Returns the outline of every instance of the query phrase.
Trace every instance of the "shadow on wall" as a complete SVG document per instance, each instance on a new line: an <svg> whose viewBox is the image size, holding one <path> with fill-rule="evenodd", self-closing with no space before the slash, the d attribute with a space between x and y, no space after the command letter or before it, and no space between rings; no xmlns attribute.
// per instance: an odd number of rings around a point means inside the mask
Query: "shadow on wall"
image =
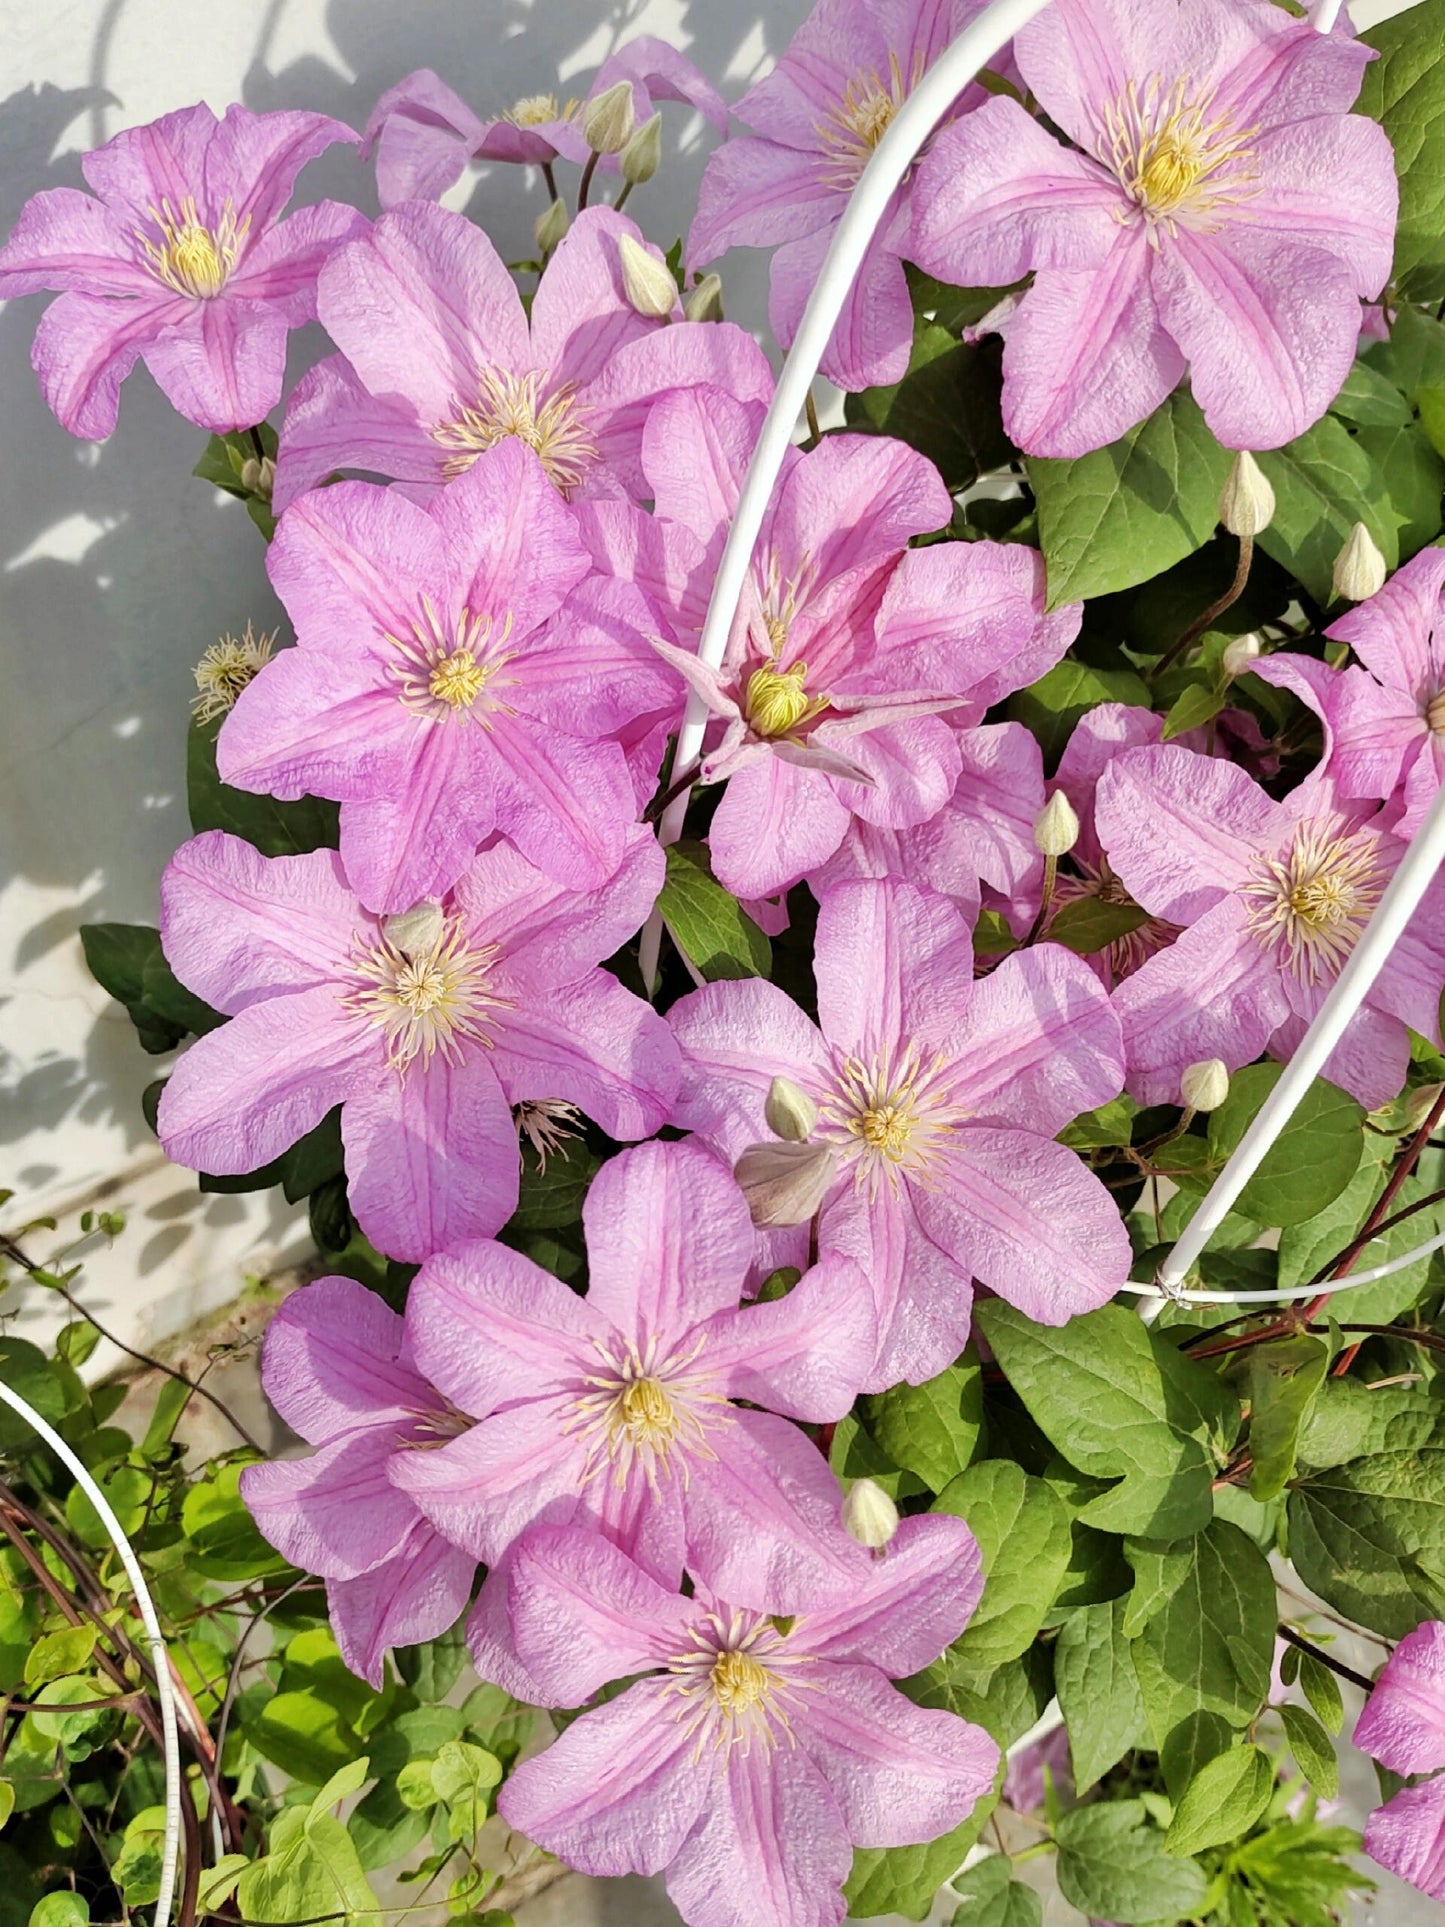
<svg viewBox="0 0 1445 1927"><path fill-rule="evenodd" d="M119 1010L105 1010L86 977L75 932L83 920L154 921L160 870L185 834L184 747L191 665L220 632L281 622L258 540L241 507L189 478L205 435L175 415L139 365L124 386L118 430L103 446L72 441L43 407L28 358L44 297L11 301L0 313L0 391L5 395L7 460L0 462L0 643L6 699L0 710L0 907L11 986L0 1000L0 1130L31 1186L88 1181L98 1173L66 1132L103 1127L121 1158L152 1142L139 1114L139 1090L165 1066L142 1057ZM314 28L356 78L317 53L274 66L281 28L313 30L307 0L269 0L236 93L253 110L310 106L361 128L377 96L415 66L432 65L480 113L587 76L611 49L645 31L687 41L690 58L732 99L772 57L806 10L805 0L780 0L765 20L752 6L697 6L690 0L412 0L330 0ZM0 233L8 233L26 199L45 187L83 185L78 156L56 148L95 146L136 116L110 84L128 0L108 0L95 31L89 88L28 87L0 104ZM685 230L711 134L704 140L685 107L667 103L665 166L633 199L632 210L662 246ZM545 204L539 178L499 167L479 174L467 208L511 259L532 252L532 223ZM300 199L341 198L377 212L371 170L338 148L307 170ZM766 259L745 253L723 264L729 313L747 326L765 326ZM292 379L327 349L315 327L293 337ZM575 169L562 168L564 194L575 194Z"/></svg>

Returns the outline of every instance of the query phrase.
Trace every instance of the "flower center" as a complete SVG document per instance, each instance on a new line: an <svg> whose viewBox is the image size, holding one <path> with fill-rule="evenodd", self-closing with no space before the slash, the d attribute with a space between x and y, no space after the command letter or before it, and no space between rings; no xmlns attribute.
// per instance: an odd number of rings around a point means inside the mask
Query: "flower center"
<svg viewBox="0 0 1445 1927"><path fill-rule="evenodd" d="M786 1640L773 1620L733 1611L711 1613L689 1630L690 1646L667 1660L672 1689L681 1701L676 1713L688 1734L697 1734L697 1759L708 1737L718 1749L741 1745L746 1755L755 1741L771 1750L781 1738L788 1746L794 1744L789 1712L809 1683L798 1675L809 1663L809 1654L787 1652Z"/></svg>
<svg viewBox="0 0 1445 1927"><path fill-rule="evenodd" d="M194 197L183 197L178 212L167 199L147 210L161 237L158 242L139 230L135 230L151 273L176 294L204 300L219 294L236 265L250 226L249 215L238 223L231 198L227 197L220 217L213 230L201 223Z"/></svg>
<svg viewBox="0 0 1445 1927"><path fill-rule="evenodd" d="M905 77L899 55L890 52L886 78L875 69L853 75L838 101L815 128L829 159L823 182L840 191L851 191L904 100L921 79L927 63L921 51L915 53L909 74Z"/></svg>
<svg viewBox="0 0 1445 1927"><path fill-rule="evenodd" d="M474 615L464 607L451 634L447 630L429 597L423 595L421 618L412 622L410 636L385 635L400 653L400 660L389 667L403 705L428 720L478 721L485 725L488 714L503 706L492 699L475 709L484 691L511 657L506 648L513 622L509 611L496 631L492 615Z"/></svg>
<svg viewBox="0 0 1445 1927"><path fill-rule="evenodd" d="M672 1458L677 1453L677 1469L685 1487L690 1456L713 1457L702 1418L709 1407L727 1408L727 1398L708 1389L710 1374L695 1367L704 1342L700 1339L684 1350L663 1352L654 1337L641 1352L635 1344L599 1346L600 1370L584 1377L564 1429L586 1433L588 1450L583 1472L584 1481L609 1466L618 1485L625 1485L635 1466L653 1489L673 1470Z"/></svg>
<svg viewBox="0 0 1445 1927"><path fill-rule="evenodd" d="M570 118L576 113L578 102L571 99L563 106L555 93L546 92L520 98L499 117L519 127L534 127Z"/></svg>
<svg viewBox="0 0 1445 1927"><path fill-rule="evenodd" d="M1255 192L1252 139L1257 129L1237 130L1227 113L1210 118L1212 99L1207 94L1192 102L1188 97L1189 80L1181 79L1169 87L1157 74L1142 85L1131 80L1124 94L1105 107L1099 152L1150 226L1162 225L1171 230L1179 217L1191 225L1208 228L1216 211Z"/></svg>
<svg viewBox="0 0 1445 1927"><path fill-rule="evenodd" d="M269 659L275 639L275 631L256 636L249 621L240 639L228 633L205 650L194 670L197 693L190 704L198 722L205 723L232 707L242 691L254 678Z"/></svg>
<svg viewBox="0 0 1445 1927"><path fill-rule="evenodd" d="M939 1054L926 1061L916 1047L909 1044L895 1061L888 1052L869 1064L853 1056L838 1060L835 1086L819 1103L819 1128L815 1134L836 1147L841 1156L853 1155L856 1184L873 1188L885 1180L896 1191L900 1176L927 1186L936 1181L940 1140L964 1115L947 1097L948 1066Z"/></svg>
<svg viewBox="0 0 1445 1927"><path fill-rule="evenodd" d="M1317 821L1299 826L1287 856L1258 859L1255 876L1244 888L1243 895L1253 903L1248 926L1266 946L1274 945L1280 964L1309 984L1338 972L1358 940L1383 891L1385 872L1375 843L1367 836L1333 833Z"/></svg>
<svg viewBox="0 0 1445 1927"><path fill-rule="evenodd" d="M749 676L743 708L749 725L757 735L770 739L787 736L827 707L827 697L809 698L805 688L807 665L800 662L784 671L766 665L755 669Z"/></svg>
<svg viewBox="0 0 1445 1927"><path fill-rule="evenodd" d="M626 1433L630 1442L646 1444L665 1453L670 1446L680 1426L678 1414L664 1387L656 1378L646 1377L629 1382L617 1397L612 1424Z"/></svg>
<svg viewBox="0 0 1445 1927"><path fill-rule="evenodd" d="M425 1068L438 1053L450 1064L462 1061L464 1044L492 1047L485 1020L488 1012L508 1007L505 1000L488 991L488 974L497 954L494 945L473 945L456 918L444 918L436 938L414 950L404 950L386 936L359 938L354 955L354 980L342 997L348 1009L370 1020L384 1031L388 1064L401 1073L419 1056Z"/></svg>
<svg viewBox="0 0 1445 1927"><path fill-rule="evenodd" d="M470 406L458 403L456 416L433 427L432 438L450 452L442 464L442 474L449 480L467 471L480 455L511 436L535 450L551 482L566 496L579 487L599 453L571 384L565 384L544 399L541 393L542 374L536 370L521 376L495 367L478 372L476 401Z"/></svg>
<svg viewBox="0 0 1445 1927"><path fill-rule="evenodd" d="M1445 735L1445 690L1435 692L1425 708L1425 721L1430 731L1437 735Z"/></svg>
<svg viewBox="0 0 1445 1927"><path fill-rule="evenodd" d="M719 1706L728 1713L751 1709L765 1702L770 1692L770 1678L764 1666L748 1652L730 1650L719 1653L710 1670L710 1682L713 1695Z"/></svg>

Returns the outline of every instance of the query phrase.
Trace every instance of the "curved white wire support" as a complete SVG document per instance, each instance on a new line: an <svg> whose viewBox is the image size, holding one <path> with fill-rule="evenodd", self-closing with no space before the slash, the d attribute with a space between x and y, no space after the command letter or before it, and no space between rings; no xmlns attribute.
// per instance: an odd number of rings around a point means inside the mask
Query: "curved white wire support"
<svg viewBox="0 0 1445 1927"><path fill-rule="evenodd" d="M1311 25L1320 33L1329 33L1333 28L1342 10L1342 0L1321 0L1310 16Z"/></svg>
<svg viewBox="0 0 1445 1927"><path fill-rule="evenodd" d="M1285 1304L1310 1300L1326 1292L1345 1291L1379 1281L1402 1271L1445 1247L1445 1233L1441 1233L1393 1259L1359 1272L1351 1272L1341 1279L1283 1290L1259 1291L1197 1290L1164 1287L1158 1284L1130 1281L1120 1288L1124 1292L1141 1298L1189 1304Z"/></svg>
<svg viewBox="0 0 1445 1927"><path fill-rule="evenodd" d="M61 1459L86 1494L109 1535L134 1590L149 1644L156 1678L164 1744L166 1811L160 1880L153 1927L168 1927L174 1899L181 1840L181 1761L176 1709L167 1650L153 1601L135 1552L101 1489L68 1444L26 1401L0 1380L0 1400L24 1419Z"/></svg>

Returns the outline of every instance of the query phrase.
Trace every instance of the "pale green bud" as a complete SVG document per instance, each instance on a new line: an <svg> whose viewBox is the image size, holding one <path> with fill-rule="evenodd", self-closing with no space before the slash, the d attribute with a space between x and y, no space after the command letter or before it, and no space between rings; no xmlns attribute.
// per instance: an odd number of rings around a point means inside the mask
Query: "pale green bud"
<svg viewBox="0 0 1445 1927"><path fill-rule="evenodd" d="M765 1121L778 1138L793 1142L804 1142L810 1137L817 1122L817 1106L805 1090L786 1077L775 1077L771 1083L765 1104Z"/></svg>
<svg viewBox="0 0 1445 1927"><path fill-rule="evenodd" d="M835 1179L836 1165L834 1154L827 1146L804 1142L768 1142L749 1146L737 1161L733 1173L746 1198L755 1226L786 1226L804 1223L814 1216Z"/></svg>
<svg viewBox="0 0 1445 1927"><path fill-rule="evenodd" d="M874 1552L888 1546L898 1530L900 1518L896 1504L876 1481L861 1477L851 1486L842 1503L841 1514L844 1530L858 1543Z"/></svg>
<svg viewBox="0 0 1445 1927"><path fill-rule="evenodd" d="M442 935L445 923L444 914L439 903L425 899L403 912L382 918L382 932L387 941L397 950L408 956L424 954L434 947Z"/></svg>
<svg viewBox="0 0 1445 1927"><path fill-rule="evenodd" d="M722 285L721 277L715 273L708 273L696 282L685 298L684 305L684 317L690 322L714 322L723 320Z"/></svg>
<svg viewBox="0 0 1445 1927"><path fill-rule="evenodd" d="M1229 1071L1222 1060L1212 1059L1189 1064L1181 1074L1180 1085L1183 1102L1188 1109L1198 1113L1209 1113L1219 1108L1228 1097L1230 1085Z"/></svg>
<svg viewBox="0 0 1445 1927"><path fill-rule="evenodd" d="M1221 665L1225 674L1232 679L1248 671L1262 653L1262 641L1257 633L1251 632L1232 639L1222 652Z"/></svg>
<svg viewBox="0 0 1445 1927"><path fill-rule="evenodd" d="M622 79L588 102L582 119L582 131L588 147L596 154L607 155L619 153L631 137L635 124L635 115L632 82Z"/></svg>
<svg viewBox="0 0 1445 1927"><path fill-rule="evenodd" d="M1419 1087L1407 1093L1405 1103L1405 1126L1411 1132L1417 1132L1424 1124L1445 1087L1437 1083Z"/></svg>
<svg viewBox="0 0 1445 1927"><path fill-rule="evenodd" d="M627 234L623 234L618 243L624 291L630 304L639 315L651 319L665 319L671 315L678 299L677 285L668 266Z"/></svg>
<svg viewBox="0 0 1445 1927"><path fill-rule="evenodd" d="M275 461L269 456L258 458L251 456L243 462L240 474L241 483L248 492L262 500L269 501L273 494L275 474Z"/></svg>
<svg viewBox="0 0 1445 1927"><path fill-rule="evenodd" d="M1035 821L1033 831L1035 846L1044 857L1059 858L1071 851L1080 835L1080 824L1076 813L1062 789L1056 789Z"/></svg>
<svg viewBox="0 0 1445 1927"><path fill-rule="evenodd" d="M545 212L537 218L534 229L535 243L538 252L544 259L554 251L566 234L569 226L569 218L565 203L559 198L554 200Z"/></svg>
<svg viewBox="0 0 1445 1927"><path fill-rule="evenodd" d="M1357 520L1334 565L1332 585L1335 598L1355 602L1363 601L1375 595L1384 585L1388 572L1384 556L1365 524Z"/></svg>
<svg viewBox="0 0 1445 1927"><path fill-rule="evenodd" d="M1267 529L1275 514L1276 502L1274 490L1251 453L1241 450L1236 456L1219 501L1219 521L1228 532L1240 538L1253 538Z"/></svg>
<svg viewBox="0 0 1445 1927"><path fill-rule="evenodd" d="M621 151L619 164L622 180L631 185L645 184L656 174L661 158L661 114L655 113L634 131Z"/></svg>

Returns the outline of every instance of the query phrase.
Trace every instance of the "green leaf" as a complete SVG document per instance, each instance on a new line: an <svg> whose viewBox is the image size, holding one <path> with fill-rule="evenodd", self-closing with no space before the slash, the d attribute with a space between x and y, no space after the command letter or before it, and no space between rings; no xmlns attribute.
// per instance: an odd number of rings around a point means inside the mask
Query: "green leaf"
<svg viewBox="0 0 1445 1927"><path fill-rule="evenodd" d="M317 1813L307 1808L287 1807L273 1823L267 1856L254 1862L240 1875L235 1894L243 1919L249 1922L296 1923L327 1918L341 1923L376 1917L380 1907L344 1825L328 1812Z"/></svg>
<svg viewBox="0 0 1445 1927"><path fill-rule="evenodd" d="M932 1509L965 1519L978 1542L985 1572L984 1593L965 1633L949 1650L958 1665L985 1671L1023 1653L1037 1634L1068 1565L1071 1549L1070 1518L1065 1504L1045 1480L1028 1476L1011 1460L990 1460L975 1464L949 1483Z"/></svg>
<svg viewBox="0 0 1445 1927"><path fill-rule="evenodd" d="M1379 487L1383 488L1382 512L1393 524L1399 559L1402 563L1436 538L1441 527L1441 498L1445 483L1445 464L1433 441L1427 422L1402 426L1360 428L1356 441L1370 458ZM1422 393L1422 417L1427 404Z"/></svg>
<svg viewBox="0 0 1445 1927"><path fill-rule="evenodd" d="M1127 669L1098 669L1084 663L1067 660L1056 665L1035 683L1010 697L1005 707L1007 716L1024 724L1037 739L1047 765L1055 765L1080 718L1101 703L1116 702L1149 708L1150 702L1148 687L1136 673Z"/></svg>
<svg viewBox="0 0 1445 1927"><path fill-rule="evenodd" d="M1328 1733L1312 1713L1295 1704L1286 1704L1279 1709L1291 1752L1314 1792L1323 1799L1333 1800L1338 1797L1340 1785L1338 1762Z"/></svg>
<svg viewBox="0 0 1445 1927"><path fill-rule="evenodd" d="M1261 453L1257 458L1276 495L1276 513L1268 528L1257 538L1260 547L1302 582L1321 607L1332 601L1332 568L1356 520L1364 522L1393 570L1399 558L1399 518L1389 507L1387 481L1364 445L1341 423L1329 415L1281 449Z"/></svg>
<svg viewBox="0 0 1445 1927"><path fill-rule="evenodd" d="M951 1650L904 1683L904 1690L917 1704L949 1711L987 1730L1003 1750L1008 1748L1037 1724L1052 1697L1054 1688L1053 1666L1049 1649L1036 1641L1021 1657L985 1672L959 1665Z"/></svg>
<svg viewBox="0 0 1445 1927"><path fill-rule="evenodd" d="M882 1849L855 1849L852 1867L844 1892L850 1917L861 1918L894 1913L919 1922L927 1917L940 1885L960 1867L998 1801L996 1792L983 1796L969 1817L948 1833L927 1845Z"/></svg>
<svg viewBox="0 0 1445 1927"><path fill-rule="evenodd" d="M187 1492L182 1509L182 1523L195 1569L207 1577L223 1580L242 1580L288 1572L288 1565L261 1537L238 1489L243 1466L236 1462L220 1466L213 1477L197 1481Z"/></svg>
<svg viewBox="0 0 1445 1927"><path fill-rule="evenodd" d="M771 947L767 936L744 912L737 900L713 878L705 845L685 840L668 847L666 879L657 906L679 949L707 981L771 975Z"/></svg>
<svg viewBox="0 0 1445 1927"><path fill-rule="evenodd" d="M1320 1078L1315 1080L1239 1197L1237 1211L1263 1225L1286 1226L1310 1218L1341 1194L1358 1168L1364 1108L1337 1087ZM1253 1065L1234 1073L1226 1102L1209 1116L1208 1141L1212 1161L1221 1166L1231 1155L1284 1069L1279 1063Z"/></svg>
<svg viewBox="0 0 1445 1927"><path fill-rule="evenodd" d="M442 1746L432 1766L432 1784L437 1797L448 1809L450 1838L460 1843L474 1840L490 1812L490 1792L501 1781L503 1770L501 1761L488 1751L466 1741L451 1741Z"/></svg>
<svg viewBox="0 0 1445 1927"><path fill-rule="evenodd" d="M1445 1617L1445 1448L1432 1446L1416 1451L1384 1451L1312 1474L1296 1483L1287 1505L1291 1559L1304 1582L1345 1616L1388 1638L1401 1639L1423 1619Z"/></svg>
<svg viewBox="0 0 1445 1927"><path fill-rule="evenodd" d="M1411 418L1410 407L1400 390L1383 372L1365 361L1356 360L1340 391L1330 406L1330 412L1359 426L1389 427L1407 424Z"/></svg>
<svg viewBox="0 0 1445 1927"><path fill-rule="evenodd" d="M14 1811L16 1803L16 1791L13 1783L7 1780L0 1780L0 1830L4 1827Z"/></svg>
<svg viewBox="0 0 1445 1927"><path fill-rule="evenodd" d="M1085 1914L1118 1923L1123 1927L1174 1920L1202 1911L1209 1884L1202 1870L1193 1862L1166 1854L1161 1833L1149 1824L1144 1802L1133 1799L1075 1807L1062 1816L1057 1828L1059 1885L1064 1897Z"/></svg>
<svg viewBox="0 0 1445 1927"><path fill-rule="evenodd" d="M1125 1612L1122 1631L1126 1639L1132 1640L1168 1602L1185 1578L1193 1558L1193 1549L1190 1541L1167 1542L1131 1537L1123 1541L1125 1556L1135 1575L1134 1587L1125 1601Z"/></svg>
<svg viewBox="0 0 1445 1927"><path fill-rule="evenodd" d="M1002 427L1000 349L995 339L967 345L938 323L920 319L916 326L908 371L900 383L845 397L845 418L851 427L869 429L902 441L926 456L938 467L949 490L956 493L970 486L983 471L1006 464L1015 452Z"/></svg>
<svg viewBox="0 0 1445 1927"><path fill-rule="evenodd" d="M216 769L215 743L223 718L191 725L187 745L187 797L192 828L197 834L218 828L241 837L269 856L303 853L322 847L337 847L339 811L336 803L308 796L288 802L233 788L221 782Z"/></svg>
<svg viewBox="0 0 1445 1927"><path fill-rule="evenodd" d="M87 965L93 977L124 1007L136 1027L142 1047L154 1055L173 1049L190 1031L204 1032L225 1020L181 986L162 955L159 931L151 927L116 924L82 925L80 934Z"/></svg>
<svg viewBox="0 0 1445 1927"><path fill-rule="evenodd" d="M26 1660L23 1677L26 1685L33 1688L68 1675L83 1672L95 1649L97 1630L93 1624L85 1623L45 1634L37 1641Z"/></svg>
<svg viewBox="0 0 1445 1927"><path fill-rule="evenodd" d="M81 1894L71 1891L59 1891L44 1896L30 1912L28 1927L89 1927L90 1913L88 1903Z"/></svg>
<svg viewBox="0 0 1445 1927"><path fill-rule="evenodd" d="M1209 541L1217 526L1219 498L1233 459L1212 437L1195 402L1181 391L1115 444L1070 461L1029 458L1026 471L1038 502L1040 538L1047 565L1049 607L1130 588L1156 576Z"/></svg>
<svg viewBox="0 0 1445 1927"><path fill-rule="evenodd" d="M1270 1758L1258 1747L1250 1745L1235 1748L1208 1761L1183 1792L1165 1838L1166 1852L1185 1857L1235 1841L1249 1832L1267 1808L1274 1789L1275 1775Z"/></svg>
<svg viewBox="0 0 1445 1927"><path fill-rule="evenodd" d="M1164 719L1163 740L1168 741L1191 730L1202 727L1219 715L1227 700L1226 692L1204 682L1194 682L1187 685L1171 705Z"/></svg>
<svg viewBox="0 0 1445 1927"><path fill-rule="evenodd" d="M1125 1097L1120 1097L1093 1111L1082 1115L1058 1135L1058 1141L1076 1150L1120 1147L1131 1143L1134 1120L1138 1114L1137 1104Z"/></svg>
<svg viewBox="0 0 1445 1927"><path fill-rule="evenodd" d="M976 1356L970 1354L938 1376L918 1386L902 1384L882 1394L861 1399L858 1412L866 1431L893 1464L915 1473L933 1493L940 1493L973 1459L979 1443L983 1417L982 1370Z"/></svg>
<svg viewBox="0 0 1445 1927"><path fill-rule="evenodd" d="M1407 401L1422 409L1426 389L1445 386L1445 326L1432 315L1406 303L1399 306L1392 323L1388 341L1371 347L1368 364L1378 368L1404 395Z"/></svg>
<svg viewBox="0 0 1445 1927"><path fill-rule="evenodd" d="M1338 1736L1343 1728L1344 1713L1342 1697L1337 1677L1329 1668L1311 1654L1302 1653L1296 1648L1290 1647L1299 1660L1298 1673L1299 1682L1313 1710L1328 1733Z"/></svg>
<svg viewBox="0 0 1445 1927"><path fill-rule="evenodd" d="M1254 1498L1264 1503L1281 1495L1294 1473L1299 1433L1309 1408L1325 1379L1330 1355L1325 1343L1303 1332L1256 1346L1249 1351L1247 1377L1251 1410L1249 1443L1253 1461L1249 1489Z"/></svg>
<svg viewBox="0 0 1445 1927"><path fill-rule="evenodd" d="M585 1194L602 1160L580 1139L563 1144L548 1157L542 1170L538 1154L529 1144L522 1147L519 1204L508 1224L517 1231L553 1230L579 1222Z"/></svg>
<svg viewBox="0 0 1445 1927"><path fill-rule="evenodd" d="M1064 904L1048 924L1047 935L1049 941L1058 943L1079 955L1095 954L1148 921L1148 913L1136 905L1107 902L1098 896L1083 896Z"/></svg>
<svg viewBox="0 0 1445 1927"><path fill-rule="evenodd" d="M1067 1728L1076 1786L1082 1794L1132 1749L1148 1740L1145 1715L1130 1647L1123 1633L1125 1599L1087 1607L1071 1614L1061 1629L1055 1646L1055 1684Z"/></svg>
<svg viewBox="0 0 1445 1927"><path fill-rule="evenodd" d="M130 1821L125 1830L122 1849L112 1867L112 1878L120 1889L127 1907L151 1905L158 1899L162 1871L166 1812L163 1806L146 1807Z"/></svg>
<svg viewBox="0 0 1445 1927"><path fill-rule="evenodd" d="M1133 1643L1133 1653L1146 1715L1172 1789L1168 1749L1171 1739L1201 1714L1215 1717L1236 1729L1248 1726L1269 1693L1277 1618L1276 1585L1265 1554L1238 1528L1225 1520L1217 1520L1189 1542L1189 1561L1174 1592L1148 1620Z"/></svg>
<svg viewBox="0 0 1445 1927"><path fill-rule="evenodd" d="M1380 121L1392 143L1400 186L1400 208L1395 240L1394 275L1411 298L1435 301L1445 295L1445 64L1440 51L1445 42L1445 4L1440 0L1426 0L1406 15L1383 22L1361 37L1381 55L1365 71L1358 104L1361 111Z"/></svg>
<svg viewBox="0 0 1445 1927"><path fill-rule="evenodd" d="M308 1785L317 1785L348 1764L359 1754L361 1743L336 1706L325 1701L313 1689L275 1692L253 1718L244 1722L247 1738L260 1754L294 1778Z"/></svg>
<svg viewBox="0 0 1445 1927"><path fill-rule="evenodd" d="M1041 1899L1034 1891L1011 1878L1012 1862L1003 1854L994 1854L953 1879L951 1886L962 1902L952 1917L952 1927L1042 1927L1043 1915Z"/></svg>
<svg viewBox="0 0 1445 1927"><path fill-rule="evenodd" d="M1385 1452L1416 1452L1426 1445L1445 1443L1445 1405L1421 1389L1387 1386L1373 1390L1356 1379L1327 1380L1307 1417L1300 1437L1299 1460L1317 1472Z"/></svg>
<svg viewBox="0 0 1445 1927"><path fill-rule="evenodd" d="M1169 1341L1120 1305L1110 1305L1058 1328L1040 1327L999 1300L979 1305L977 1319L1011 1384L1046 1435L1071 1464L1090 1477L1121 1481L1081 1510L1082 1521L1099 1529L1162 1538L1184 1537L1201 1529L1212 1515L1212 1475L1239 1429L1238 1405L1217 1376L1183 1358Z"/></svg>

